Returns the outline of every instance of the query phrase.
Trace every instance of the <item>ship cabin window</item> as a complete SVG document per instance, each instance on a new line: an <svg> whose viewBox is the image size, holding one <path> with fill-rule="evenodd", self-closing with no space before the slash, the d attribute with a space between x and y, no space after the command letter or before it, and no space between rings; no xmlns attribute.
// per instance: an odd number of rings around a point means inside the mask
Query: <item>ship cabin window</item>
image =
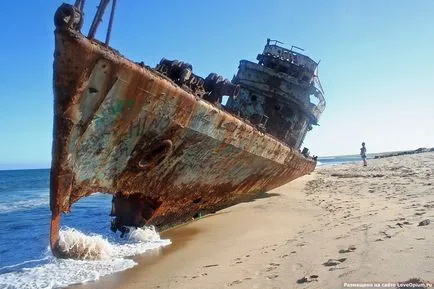
<svg viewBox="0 0 434 289"><path fill-rule="evenodd" d="M294 120L292 121L296 121L296 116L293 110L289 108L286 108L285 114L288 118Z"/></svg>
<svg viewBox="0 0 434 289"><path fill-rule="evenodd" d="M278 69L278 71L283 73L287 73L288 71L287 67L283 66L279 66Z"/></svg>
<svg viewBox="0 0 434 289"><path fill-rule="evenodd" d="M312 105L317 106L319 103L319 98L314 94L312 94L309 96L309 100Z"/></svg>
<svg viewBox="0 0 434 289"><path fill-rule="evenodd" d="M296 78L298 78L300 74L300 70L298 66L294 65L293 66L292 64L291 69L289 73L290 75Z"/></svg>
<svg viewBox="0 0 434 289"><path fill-rule="evenodd" d="M276 111L280 111L282 107L280 104L276 104L274 107Z"/></svg>
<svg viewBox="0 0 434 289"><path fill-rule="evenodd" d="M275 69L275 65L276 66L274 62L269 62L267 67L272 68L270 69Z"/></svg>

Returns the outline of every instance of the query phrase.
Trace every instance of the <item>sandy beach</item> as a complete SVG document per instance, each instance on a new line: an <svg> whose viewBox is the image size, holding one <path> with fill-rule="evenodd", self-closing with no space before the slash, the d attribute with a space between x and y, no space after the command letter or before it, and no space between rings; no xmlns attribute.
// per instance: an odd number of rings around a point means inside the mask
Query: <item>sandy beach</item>
<svg viewBox="0 0 434 289"><path fill-rule="evenodd" d="M168 238L173 242L170 246L133 259L140 264L129 270L106 277L89 284L73 286L69 288L245 288L342 288L353 287L374 288L366 285L377 283L384 287L415 278L434 282L434 153L422 153L368 161L367 168L357 164L351 164L317 168L315 172L286 185L264 194L258 199L234 206L162 233L162 238Z"/></svg>

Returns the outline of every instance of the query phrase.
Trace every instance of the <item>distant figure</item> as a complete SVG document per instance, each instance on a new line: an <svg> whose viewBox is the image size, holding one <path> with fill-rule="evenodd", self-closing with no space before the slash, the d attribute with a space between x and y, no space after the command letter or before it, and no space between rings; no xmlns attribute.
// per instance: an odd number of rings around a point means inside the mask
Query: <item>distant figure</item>
<svg viewBox="0 0 434 289"><path fill-rule="evenodd" d="M366 152L367 150L365 146L365 141L364 143L363 141L362 146L360 149L360 155L363 161L363 165L366 166L367 166L366 157Z"/></svg>

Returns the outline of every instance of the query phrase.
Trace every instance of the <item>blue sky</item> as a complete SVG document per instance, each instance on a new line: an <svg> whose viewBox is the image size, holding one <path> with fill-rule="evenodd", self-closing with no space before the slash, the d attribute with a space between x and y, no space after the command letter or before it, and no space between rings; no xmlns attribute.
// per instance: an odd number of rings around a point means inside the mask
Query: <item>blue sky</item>
<svg viewBox="0 0 434 289"><path fill-rule="evenodd" d="M357 154L362 140L367 143L368 153L434 146L434 75L432 71L434 64L434 16L434 1L427 0L409 1L286 1L183 1L143 1L121 0L118 5L112 36L111 45L128 58L154 66L163 57L183 60L193 64L194 72L205 76L214 71L230 79L236 72L240 59L255 60L257 54L262 51L266 38L278 39L288 46L295 45L303 48L312 59L320 60L320 78L326 94L327 106L318 126L306 138L305 144L316 155ZM53 14L62 1L48 1L38 0L26 5L18 1L8 1L2 4L0 24L3 28L0 53L2 57L0 105L0 168L37 167L49 167L51 156L52 124L52 67L54 46L53 33ZM97 2L88 0L86 4L86 21L83 31L87 33ZM107 21L104 21L99 36L103 35Z"/></svg>

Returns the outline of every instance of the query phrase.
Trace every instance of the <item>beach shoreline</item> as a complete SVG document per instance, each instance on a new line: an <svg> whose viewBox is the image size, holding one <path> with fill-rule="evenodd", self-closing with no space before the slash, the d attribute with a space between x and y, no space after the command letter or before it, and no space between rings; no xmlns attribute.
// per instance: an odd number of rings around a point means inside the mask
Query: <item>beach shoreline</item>
<svg viewBox="0 0 434 289"><path fill-rule="evenodd" d="M267 197L234 206L162 233L162 238L169 238L173 245L133 258L139 264L132 269L101 278L98 282L71 286L67 288L284 288L343 288L356 284L394 284L414 278L434 282L434 251L432 247L434 232L434 152L392 157L386 159L370 160L367 167L362 167L360 163L317 168L315 172L267 193Z"/></svg>

